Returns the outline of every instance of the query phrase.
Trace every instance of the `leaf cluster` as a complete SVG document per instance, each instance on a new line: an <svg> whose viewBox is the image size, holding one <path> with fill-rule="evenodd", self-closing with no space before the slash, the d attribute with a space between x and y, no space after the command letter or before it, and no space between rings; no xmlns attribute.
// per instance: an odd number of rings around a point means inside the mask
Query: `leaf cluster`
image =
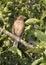
<svg viewBox="0 0 46 65"><path fill-rule="evenodd" d="M0 0L0 26L4 28L3 29L1 32L0 30L0 65L17 65L15 64L22 65L46 65L46 0ZM5 29L6 29L11 32L14 19L16 19L19 15L23 15L26 16L25 25L24 33L23 34L22 39L28 42L34 46L35 47L34 50L30 49L31 48L26 48L24 45L20 44L18 48L14 48L12 45L13 39L10 37L4 34L3 31Z"/></svg>

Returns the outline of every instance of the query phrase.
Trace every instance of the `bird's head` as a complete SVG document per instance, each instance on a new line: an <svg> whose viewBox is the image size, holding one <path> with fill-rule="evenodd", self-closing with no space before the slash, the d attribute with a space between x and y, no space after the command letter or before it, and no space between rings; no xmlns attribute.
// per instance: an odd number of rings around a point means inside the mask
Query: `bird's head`
<svg viewBox="0 0 46 65"><path fill-rule="evenodd" d="M23 20L27 18L26 17L21 15L20 16L16 18L19 20Z"/></svg>

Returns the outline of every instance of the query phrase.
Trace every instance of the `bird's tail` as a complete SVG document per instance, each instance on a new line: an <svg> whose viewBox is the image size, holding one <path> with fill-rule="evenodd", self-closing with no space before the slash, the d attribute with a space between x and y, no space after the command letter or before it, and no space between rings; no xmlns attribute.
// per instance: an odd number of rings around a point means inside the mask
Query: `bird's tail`
<svg viewBox="0 0 46 65"><path fill-rule="evenodd" d="M19 41L15 40L13 42L13 47L17 47L16 48L18 47L18 42Z"/></svg>

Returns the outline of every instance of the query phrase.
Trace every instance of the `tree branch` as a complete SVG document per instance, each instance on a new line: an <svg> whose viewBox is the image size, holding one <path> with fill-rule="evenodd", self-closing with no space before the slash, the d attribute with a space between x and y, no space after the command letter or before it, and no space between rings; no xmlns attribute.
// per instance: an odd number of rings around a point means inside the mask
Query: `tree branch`
<svg viewBox="0 0 46 65"><path fill-rule="evenodd" d="M3 28L0 27L0 32L2 29L4 34L5 34L13 38L14 39L15 39L19 42L23 44L25 46L29 48L34 49L33 45L31 45L25 41L20 38L16 36L4 29L4 31Z"/></svg>

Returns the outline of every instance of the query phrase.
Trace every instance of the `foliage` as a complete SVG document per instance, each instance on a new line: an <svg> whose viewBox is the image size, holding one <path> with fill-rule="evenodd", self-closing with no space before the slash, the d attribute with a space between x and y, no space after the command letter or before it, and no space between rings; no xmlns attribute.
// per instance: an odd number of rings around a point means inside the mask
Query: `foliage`
<svg viewBox="0 0 46 65"><path fill-rule="evenodd" d="M46 65L46 0L0 0L0 26L4 28L2 29L6 29L10 32L12 32L11 29L12 31L12 27L14 19L18 18L17 17L17 16L22 15L26 16L25 24L25 28L24 33L22 39L28 42L34 46L35 48L31 53L31 49L25 47L24 45L20 44L18 48L14 48L12 45L12 43L13 39L6 35L2 32L4 30L0 31L0 65L14 65L18 63L18 65Z"/></svg>

